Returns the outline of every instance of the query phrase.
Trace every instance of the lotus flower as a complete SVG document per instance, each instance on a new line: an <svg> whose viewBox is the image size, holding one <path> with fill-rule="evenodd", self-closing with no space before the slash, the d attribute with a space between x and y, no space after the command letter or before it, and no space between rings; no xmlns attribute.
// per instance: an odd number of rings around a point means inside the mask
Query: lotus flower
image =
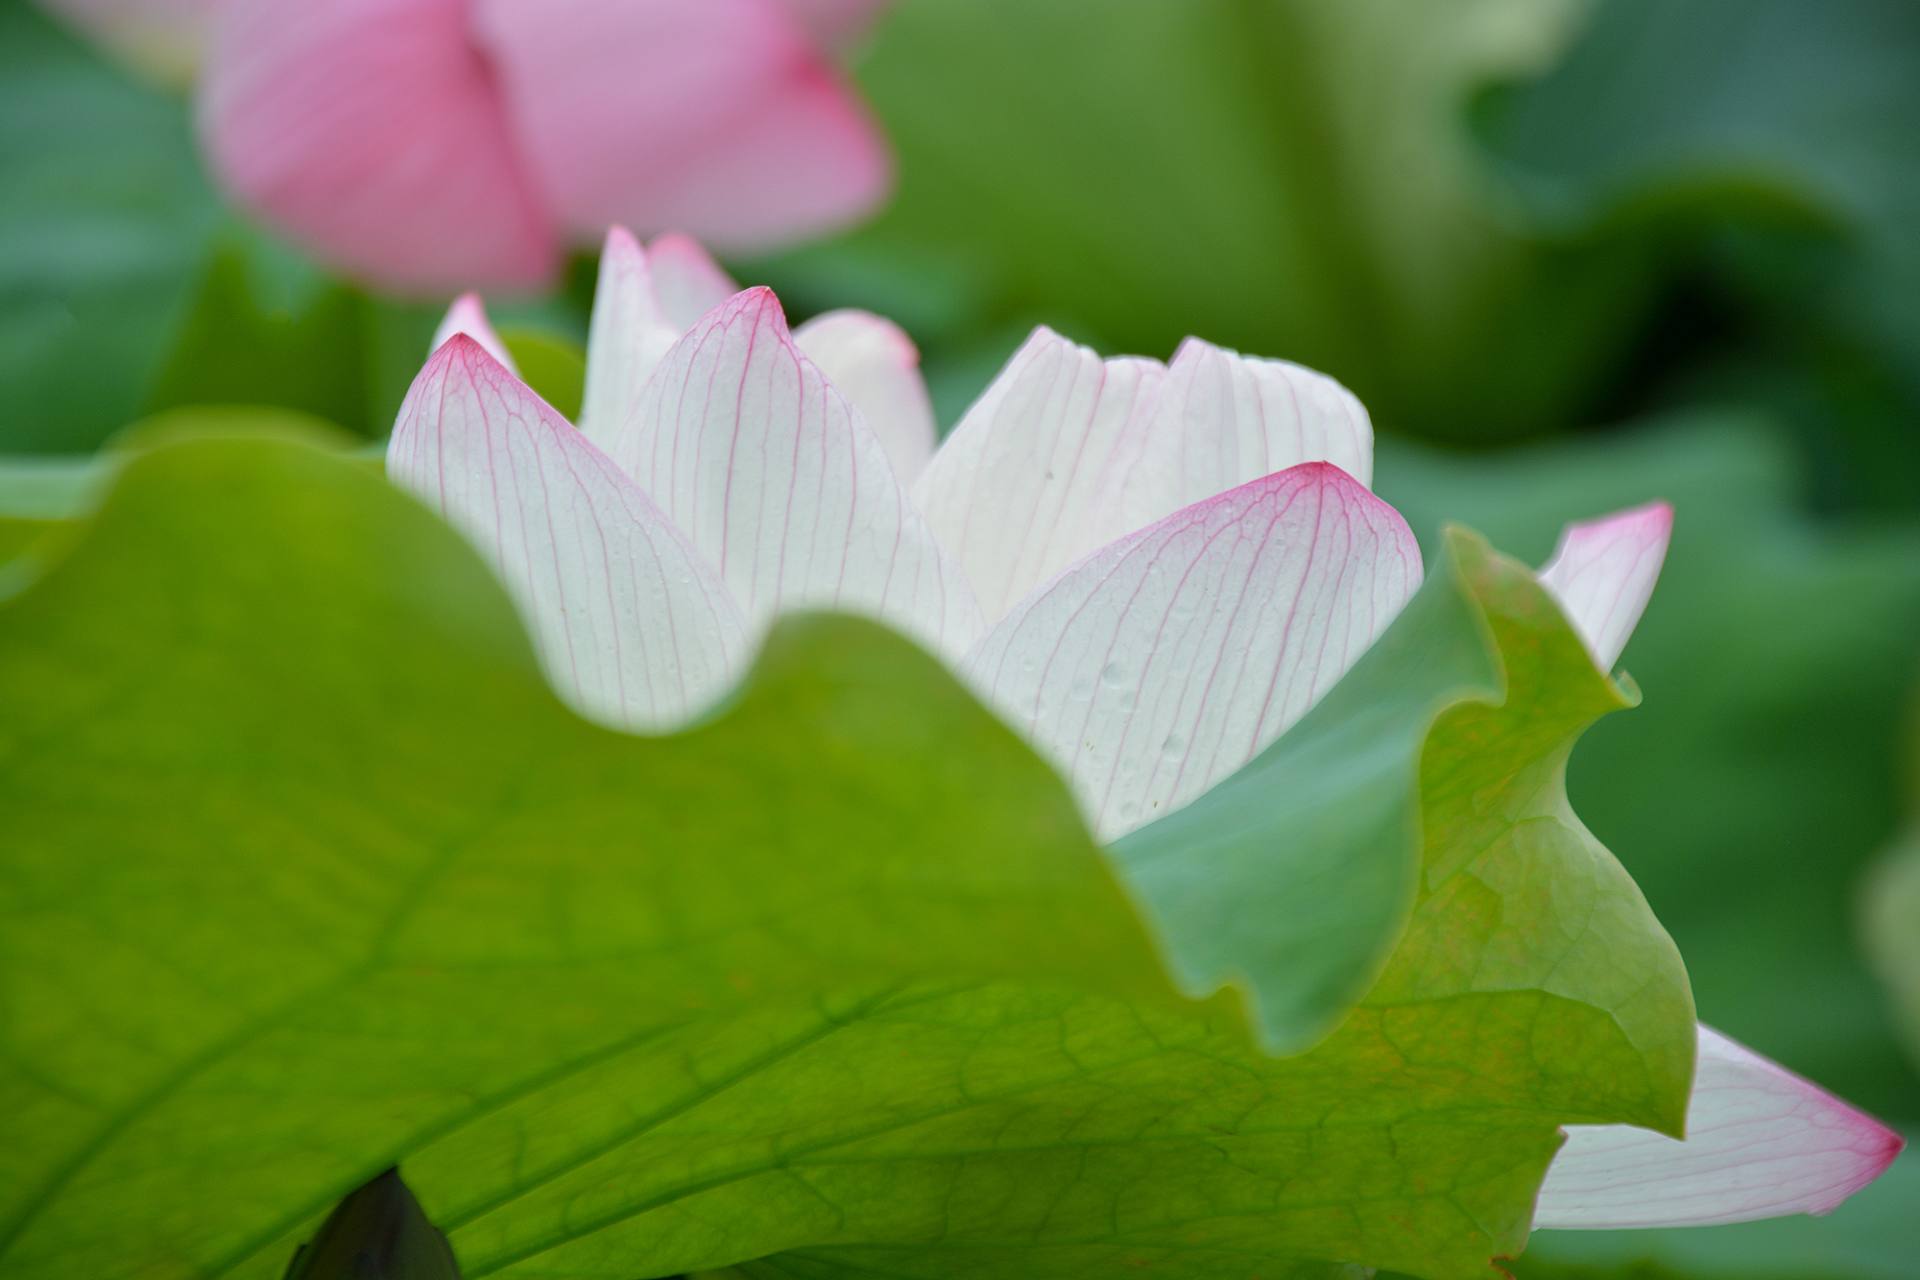
<svg viewBox="0 0 1920 1280"><path fill-rule="evenodd" d="M551 277L566 243L619 220L650 228L687 227L727 250L764 249L838 227L872 209L890 185L890 160L876 128L829 55L862 32L881 0L260 0L44 0L49 6L139 63L182 79L201 61L200 121L212 168L241 201L326 262L393 290L447 294L463 286L534 287Z"/></svg>
<svg viewBox="0 0 1920 1280"><path fill-rule="evenodd" d="M1329 689L1392 620L1421 580L1420 552L1402 517L1369 490L1372 427L1358 400L1331 379L1291 363L1243 356L1190 338L1169 362L1101 356L1040 328L939 446L911 342L881 317L833 312L790 331L771 291L735 288L690 240L667 237L646 249L621 230L608 239L593 310L584 418L576 430L516 377L476 298L457 302L400 413L387 460L391 476L463 530L504 579L559 690L587 715L649 730L683 723L731 686L762 628L781 610L824 605L889 621L940 655L1062 770L1098 833L1111 839L1198 796L1265 748ZM1685 1142L1622 1126L1574 1128L1540 1195L1536 1226L1589 1228L1712 1223L1829 1209L1882 1172L1902 1143L1889 1129L1704 1026ZM1571 526L1540 577L1604 670L1613 666L1650 597L1668 542L1672 512L1658 504Z"/></svg>

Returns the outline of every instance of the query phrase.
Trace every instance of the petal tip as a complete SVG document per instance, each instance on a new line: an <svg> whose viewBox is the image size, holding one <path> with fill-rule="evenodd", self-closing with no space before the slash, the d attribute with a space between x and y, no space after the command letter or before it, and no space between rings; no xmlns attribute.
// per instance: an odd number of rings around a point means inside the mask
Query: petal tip
<svg viewBox="0 0 1920 1280"><path fill-rule="evenodd" d="M420 375L423 380L431 375L443 377L456 372L474 381L505 379L518 382L517 378L483 342L466 332L454 332L432 354Z"/></svg>
<svg viewBox="0 0 1920 1280"><path fill-rule="evenodd" d="M1859 1163L1834 1185L1822 1202L1809 1208L1808 1212L1814 1216L1826 1216L1881 1177L1901 1155L1907 1143L1904 1137L1874 1117L1850 1108L1848 1119L1859 1126Z"/></svg>
<svg viewBox="0 0 1920 1280"><path fill-rule="evenodd" d="M695 259L710 260L710 256L698 240L688 233L677 230L668 230L654 236L648 246L651 253L656 255L681 256Z"/></svg>
<svg viewBox="0 0 1920 1280"><path fill-rule="evenodd" d="M757 285L740 290L718 307L718 319L723 322L738 317L750 317L754 324L765 323L775 330L784 340L790 340L784 309L773 289L765 285Z"/></svg>
<svg viewBox="0 0 1920 1280"><path fill-rule="evenodd" d="M1332 492L1347 500L1361 500L1384 507L1398 516L1397 510L1376 495L1367 484L1339 464L1328 460L1313 460L1296 464L1250 483L1256 485L1286 483Z"/></svg>
<svg viewBox="0 0 1920 1280"><path fill-rule="evenodd" d="M457 363L470 363L477 357L492 358L475 338L463 331L454 331L436 349L429 362L445 366Z"/></svg>
<svg viewBox="0 0 1920 1280"><path fill-rule="evenodd" d="M1566 526L1551 560L1539 570L1539 581L1552 593L1600 667L1611 671L1649 602L1669 548L1675 511L1669 502L1658 500Z"/></svg>
<svg viewBox="0 0 1920 1280"><path fill-rule="evenodd" d="M1903 1135L1877 1119L1862 1113L1862 1118L1869 1127L1869 1153L1866 1168L1870 1171L1862 1185L1879 1177L1900 1157L1907 1145L1907 1140Z"/></svg>
<svg viewBox="0 0 1920 1280"><path fill-rule="evenodd" d="M602 243L601 258L601 271L611 270L626 274L647 271L650 257L639 239L626 226L615 224L609 227Z"/></svg>
<svg viewBox="0 0 1920 1280"><path fill-rule="evenodd" d="M1594 523L1601 526L1613 524L1623 527L1635 527L1647 533L1670 533L1674 520L1674 508L1671 502L1664 499L1656 499L1640 506L1628 509Z"/></svg>

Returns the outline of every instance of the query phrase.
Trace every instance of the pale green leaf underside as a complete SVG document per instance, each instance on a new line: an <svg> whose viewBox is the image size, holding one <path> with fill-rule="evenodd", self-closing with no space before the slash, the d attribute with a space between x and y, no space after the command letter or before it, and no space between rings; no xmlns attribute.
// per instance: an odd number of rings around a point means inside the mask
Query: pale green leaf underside
<svg viewBox="0 0 1920 1280"><path fill-rule="evenodd" d="M1868 879L1863 895L1867 949L1888 992L1897 1024L1914 1059L1920 1062L1920 822L1912 823Z"/></svg>
<svg viewBox="0 0 1920 1280"><path fill-rule="evenodd" d="M395 1159L472 1276L629 1280L780 1255L770 1275L1090 1277L1151 1263L1162 1276L1341 1275L1340 1262L1467 1278L1523 1244L1532 1195L1565 1121L1679 1125L1690 1067L1692 1011L1678 959L1629 881L1566 809L1560 767L1577 731L1621 700L1526 573L1463 535L1380 652L1451 657L1362 663L1328 706L1382 717L1358 739L1329 712L1296 729L1381 758L1315 774L1288 737L1246 775L1272 778L1270 809L1245 778L1216 801L1231 838L1194 817L1141 834L1125 865L1186 986L1237 977L1281 1040L1340 1025L1306 1054L1262 1054L1231 998L1183 1002L1060 783L929 658L875 625L825 616L783 623L732 705L686 734L647 740L587 726L552 699L504 597L463 543L363 468L296 441L198 441L134 458L68 550L0 611L0 1104L10 1141L0 1180L0 1277L273 1277L338 1194ZM1345 778L1378 822L1353 824L1288 791L1298 776ZM1173 868L1186 839L1238 892L1216 903Z"/></svg>

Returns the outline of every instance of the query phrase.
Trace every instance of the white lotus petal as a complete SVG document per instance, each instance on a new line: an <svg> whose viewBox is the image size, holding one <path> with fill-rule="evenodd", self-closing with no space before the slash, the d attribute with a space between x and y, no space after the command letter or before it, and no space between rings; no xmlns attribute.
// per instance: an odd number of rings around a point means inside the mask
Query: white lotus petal
<svg viewBox="0 0 1920 1280"><path fill-rule="evenodd" d="M672 348L648 382L634 417L616 438L613 455L691 538L754 618L765 619L778 610L806 606L839 608L878 616L948 654L960 653L980 632L978 609L958 568L947 560L895 477L882 444L856 410L794 344L776 298L765 288L745 291L710 313Z"/></svg>
<svg viewBox="0 0 1920 1280"><path fill-rule="evenodd" d="M1667 503L1657 502L1587 522L1568 525L1552 559L1538 572L1541 583L1555 596L1603 670L1613 668L1649 601L1662 566L1671 535L1673 512Z"/></svg>
<svg viewBox="0 0 1920 1280"><path fill-rule="evenodd" d="M969 656L963 671L976 688L1065 772L1102 838L1113 838L1184 805L1247 762L1324 695L1399 612L1422 578L1418 546L1400 515L1337 467L1309 463L1217 495L1098 551L1019 604Z"/></svg>
<svg viewBox="0 0 1920 1280"><path fill-rule="evenodd" d="M696 240L683 234L667 233L656 237L647 247L647 257L662 312L667 321L683 334L714 308L722 304L739 292L739 287Z"/></svg>
<svg viewBox="0 0 1920 1280"><path fill-rule="evenodd" d="M1113 498L1138 445L1138 425L1166 371L1156 362L1131 358L1107 360L1043 327L1035 332L958 424L916 482L913 496L942 544L960 560L989 620L998 617L1027 592L1073 561L1134 528Z"/></svg>
<svg viewBox="0 0 1920 1280"><path fill-rule="evenodd" d="M429 350L437 352L454 334L464 334L475 341L509 372L517 373L517 369L504 343L491 325L479 294L469 292L458 297L451 306L434 333Z"/></svg>
<svg viewBox="0 0 1920 1280"><path fill-rule="evenodd" d="M745 628L737 607L710 567L637 486L595 447L471 339L458 334L436 353L413 383L400 412L388 453L389 476L443 514L473 542L500 575L528 621L544 664L561 693L582 712L615 725L642 728L671 727L701 710L729 687L744 652Z"/></svg>
<svg viewBox="0 0 1920 1280"><path fill-rule="evenodd" d="M630 232L617 226L608 232L600 262L590 322L586 376L580 426L597 444L605 445L631 413L648 376L684 329L670 321L658 297L647 256Z"/></svg>
<svg viewBox="0 0 1920 1280"><path fill-rule="evenodd" d="M1567 1143L1553 1161L1538 1201L1533 1225L1540 1228L1614 1229L1730 1223L1791 1214L1828 1212L1881 1173L1904 1145L1897 1134L1797 1076L1704 1025L1699 1028L1699 1053L1684 1142L1630 1126L1569 1126Z"/></svg>
<svg viewBox="0 0 1920 1280"><path fill-rule="evenodd" d="M1143 436L1140 453L1122 485L1127 519L1136 528L1184 506L1260 477L1306 462L1329 461L1366 486L1371 485L1373 440L1369 416L1356 398L1332 378L1288 361L1244 356L1191 337L1176 352Z"/></svg>
<svg viewBox="0 0 1920 1280"><path fill-rule="evenodd" d="M889 320L862 310L837 310L817 316L794 330L794 341L856 407L880 439L901 483L909 486L923 470L935 449L937 431L929 395L920 371L919 352L907 335Z"/></svg>

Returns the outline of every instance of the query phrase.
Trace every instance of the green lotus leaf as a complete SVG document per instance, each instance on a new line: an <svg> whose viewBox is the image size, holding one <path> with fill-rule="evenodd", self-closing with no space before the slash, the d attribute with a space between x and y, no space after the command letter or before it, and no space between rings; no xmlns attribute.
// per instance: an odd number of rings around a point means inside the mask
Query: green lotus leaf
<svg viewBox="0 0 1920 1280"><path fill-rule="evenodd" d="M1423 535L1444 517L1467 521L1522 558L1545 557L1565 522L1663 497L1675 505L1677 530L1658 593L1625 656L1634 674L1657 695L1635 714L1608 718L1581 741L1570 765L1570 792L1583 819L1621 857L1682 949L1703 1020L1865 1108L1910 1129L1920 1118L1920 1079L1889 1024L1885 994L1865 960L1858 927L1861 879L1912 817L1912 723L1916 691L1914 636L1920 633L1920 524L1810 512L1803 464L1777 421L1738 411L1664 415L1601 439L1517 451L1502 458L1461 458L1389 441L1380 449L1378 488Z"/></svg>
<svg viewBox="0 0 1920 1280"><path fill-rule="evenodd" d="M9 1117L9 1159L0 1171L0 1277L278 1278L342 1195L396 1162L466 1275L620 1280L753 1263L765 1275L1104 1277L1147 1265L1165 1276L1341 1276L1360 1264L1464 1280L1524 1246L1534 1193L1567 1122L1680 1127L1691 1068L1693 1009L1678 957L1625 873L1570 813L1560 776L1574 737L1628 697L1602 675L1528 570L1455 533L1415 602L1330 701L1178 826L1146 829L1116 863L1091 842L1062 783L927 655L875 624L828 615L784 619L741 688L707 720L667 738L619 734L580 721L551 695L504 593L458 537L362 466L309 442L256 435L162 445L123 462L97 514L33 544L0 607L0 1111ZM1196 875L1169 869L1186 843L1260 912L1288 885L1325 908L1277 911L1271 936L1252 921L1203 939ZM1305 1052L1275 1057L1251 1030L1246 1004L1288 1012ZM1211 822L1255 824L1267 856L1239 844ZM1315 745L1348 763L1316 774L1303 761ZM1347 785L1332 808L1296 779ZM1292 967L1323 948L1358 964ZM1376 715L1359 741L1338 707Z"/></svg>

